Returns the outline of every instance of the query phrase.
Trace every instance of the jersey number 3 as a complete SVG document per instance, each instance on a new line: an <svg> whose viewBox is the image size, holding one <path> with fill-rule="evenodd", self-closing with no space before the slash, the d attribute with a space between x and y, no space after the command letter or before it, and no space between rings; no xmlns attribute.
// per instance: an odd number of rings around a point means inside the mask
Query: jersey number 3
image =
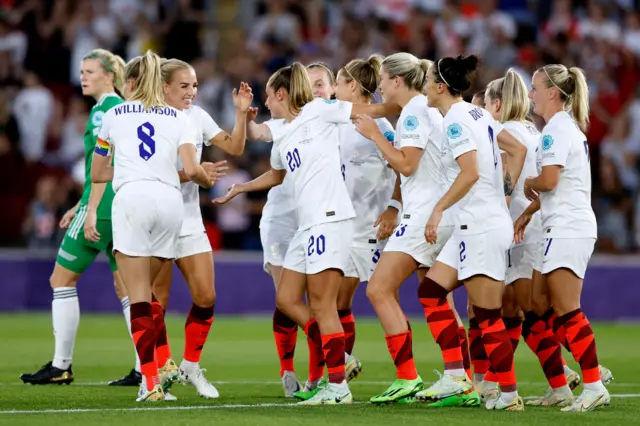
<svg viewBox="0 0 640 426"><path fill-rule="evenodd" d="M155 141L153 137L155 134L155 130L152 124L148 122L146 122L137 127L137 134L138 138L141 142L139 145L139 155L143 160L147 161L155 154L156 150L156 146Z"/></svg>

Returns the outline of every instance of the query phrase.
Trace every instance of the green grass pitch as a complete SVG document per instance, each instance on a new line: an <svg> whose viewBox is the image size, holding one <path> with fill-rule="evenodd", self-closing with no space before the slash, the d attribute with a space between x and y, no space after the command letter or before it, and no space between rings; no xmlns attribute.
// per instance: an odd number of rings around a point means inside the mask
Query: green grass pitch
<svg viewBox="0 0 640 426"><path fill-rule="evenodd" d="M554 408L527 408L524 413L489 412L483 409L429 409L422 405L373 406L366 403L369 397L384 390L394 378L394 368L387 351L383 333L376 319L356 318L357 336L355 353L363 362L364 372L351 386L357 404L351 406L329 407L299 407L283 397L278 375L279 371L269 318L220 317L216 319L200 364L207 369L206 376L218 386L221 396L217 401L199 398L192 387L176 385L173 392L180 401L145 404L135 402L136 388L115 388L106 386L107 381L122 376L133 367L133 346L127 335L123 316L82 315L73 364L75 382L69 386L59 385L37 386L23 385L18 378L20 373L33 371L52 358L53 348L50 315L44 313L0 314L0 424L22 425L43 424L69 424L223 425L306 425L327 422L346 425L401 425L405 424L472 425L596 424L600 426L637 424L640 413L640 324L594 324L600 361L612 370L616 380L608 387L614 399L610 408L585 414L563 413ZM423 318L415 318L412 322L414 333L414 352L420 374L427 383L437 378L431 370L442 367L440 355ZM515 357L521 396L528 397L542 394L546 386L540 366L522 341ZM180 363L183 346L183 317L169 316L168 331L174 359ZM295 360L299 379L306 376L307 346L301 331ZM577 368L570 355L564 354L570 365Z"/></svg>

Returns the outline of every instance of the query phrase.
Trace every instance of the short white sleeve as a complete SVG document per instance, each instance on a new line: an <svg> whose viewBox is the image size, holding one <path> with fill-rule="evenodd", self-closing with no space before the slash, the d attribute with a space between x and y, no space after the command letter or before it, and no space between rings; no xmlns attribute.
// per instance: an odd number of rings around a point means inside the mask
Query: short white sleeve
<svg viewBox="0 0 640 426"><path fill-rule="evenodd" d="M559 135L558 132L550 132L548 131L541 136L541 147L542 151L541 158L541 167L553 165L564 166L566 165L570 144Z"/></svg>
<svg viewBox="0 0 640 426"><path fill-rule="evenodd" d="M113 141L110 139L109 132L111 125L111 121L110 117L114 115L109 113L109 111L106 112L102 118L101 123L100 130L98 134L98 138L113 145Z"/></svg>
<svg viewBox="0 0 640 426"><path fill-rule="evenodd" d="M395 131L393 127L387 119L383 118L376 120L378 127L380 131L385 137L388 142L393 145L395 138Z"/></svg>
<svg viewBox="0 0 640 426"><path fill-rule="evenodd" d="M272 141L275 141L278 137L280 133L286 125L286 121L282 119L271 119L264 122L263 125L267 126L267 127L270 131L272 137Z"/></svg>
<svg viewBox="0 0 640 426"><path fill-rule="evenodd" d="M279 147L277 143L274 143L272 146L270 160L271 167L276 170L283 170L285 169L284 164L283 164L281 159Z"/></svg>
<svg viewBox="0 0 640 426"><path fill-rule="evenodd" d="M102 119L102 123L94 149L94 153L95 153L101 156L108 156L112 155L113 147L113 142L110 136L111 121L110 117L114 115L106 113Z"/></svg>
<svg viewBox="0 0 640 426"><path fill-rule="evenodd" d="M179 124L181 127L180 139L178 145L179 146L186 144L191 144L195 146L197 142L198 138L197 132L192 125L187 115L181 112L180 113L179 120Z"/></svg>
<svg viewBox="0 0 640 426"><path fill-rule="evenodd" d="M503 124L496 120L494 120L492 125L491 126L493 130L495 136L497 139L497 135L499 135L505 128Z"/></svg>
<svg viewBox="0 0 640 426"><path fill-rule="evenodd" d="M446 130L447 138L453 155L456 159L460 156L471 151L477 151L477 147L470 128L466 124L458 122L453 122L447 125Z"/></svg>
<svg viewBox="0 0 640 426"><path fill-rule="evenodd" d="M397 146L401 148L408 147L416 147L424 150L428 142L428 137L431 133L432 129L431 121L427 114L418 111L414 112L420 113L420 117L413 113L414 111L410 111L408 115L401 117L400 129L398 137ZM423 128L428 126L430 128Z"/></svg>
<svg viewBox="0 0 640 426"><path fill-rule="evenodd" d="M202 131L204 139L204 144L210 147L211 143L211 139L212 139L222 132L222 130L213 119L205 110L201 109L201 114L200 112L202 127Z"/></svg>
<svg viewBox="0 0 640 426"><path fill-rule="evenodd" d="M326 100L319 101L319 113L321 118L326 122L336 124L345 124L351 122L351 115L353 104L349 102L342 101L334 99Z"/></svg>

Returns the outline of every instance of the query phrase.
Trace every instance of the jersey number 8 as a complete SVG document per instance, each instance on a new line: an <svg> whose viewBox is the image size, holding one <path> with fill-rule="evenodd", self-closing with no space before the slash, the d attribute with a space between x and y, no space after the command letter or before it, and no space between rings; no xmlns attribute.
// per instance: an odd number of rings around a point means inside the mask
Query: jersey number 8
<svg viewBox="0 0 640 426"><path fill-rule="evenodd" d="M155 154L156 150L155 140L152 138L155 134L155 130L152 124L148 122L146 122L137 127L137 134L138 138L141 142L139 145L139 155L143 160L147 161Z"/></svg>

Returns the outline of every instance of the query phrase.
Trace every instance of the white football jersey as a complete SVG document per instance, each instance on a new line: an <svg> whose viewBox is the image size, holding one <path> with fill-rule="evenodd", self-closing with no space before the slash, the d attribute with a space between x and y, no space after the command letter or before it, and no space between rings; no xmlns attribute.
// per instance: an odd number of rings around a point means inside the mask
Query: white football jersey
<svg viewBox="0 0 640 426"><path fill-rule="evenodd" d="M468 193L458 202L458 212L456 222L456 232L467 234L480 234L499 227L512 225L504 194L504 185L502 173L502 164L497 141L497 136L503 129L503 125L493 119L488 111L466 102L459 102L452 105L444 119L444 127L453 156L456 159L467 152L476 151L479 174L479 178Z"/></svg>
<svg viewBox="0 0 640 426"><path fill-rule="evenodd" d="M293 192L292 179L290 173L287 173L282 184L274 187L269 190L267 197L267 201L263 208L262 215L262 220L270 221L285 217L295 217L296 211ZM272 119L263 123L269 128L274 139L282 132L287 124L286 120L282 119ZM272 148L271 155L278 155L277 147L273 143Z"/></svg>
<svg viewBox="0 0 640 426"><path fill-rule="evenodd" d="M193 182L186 182L181 184L181 191L183 196L184 208L184 216L180 236L192 235L204 231L204 227L201 213L199 195L199 185ZM211 146L211 139L218 135L222 131L209 114L198 106L193 105L190 109L183 110L188 117L194 133L197 153L196 158L197 162L200 163L203 149L203 145ZM177 164L177 170L182 170L183 166L180 157L178 157Z"/></svg>
<svg viewBox="0 0 640 426"><path fill-rule="evenodd" d="M168 106L160 106L146 110L141 102L134 101L120 104L109 110L104 116L96 147L96 152L103 148L110 149L110 145L115 148L113 188L115 192L126 183L141 181L159 181L172 186L180 190L180 183L176 167L179 146L188 143L195 145L198 138L194 132L188 117L185 113Z"/></svg>
<svg viewBox="0 0 640 426"><path fill-rule="evenodd" d="M357 132L354 123L340 125L340 145L341 169L356 215L354 234L354 243L366 245L375 242L377 229L373 227L378 217L388 206L393 192L396 176L393 170L388 167L375 143ZM377 119L378 128L391 144L394 139L394 131L392 125L385 119Z"/></svg>
<svg viewBox="0 0 640 426"><path fill-rule="evenodd" d="M282 133L274 136L274 146L278 149L272 150L271 164L274 169L284 170L291 175L299 227L303 231L314 225L353 218L355 214L346 186L342 177L339 147L339 124L349 123L352 104L336 100L328 100L316 99L305 105L296 118L285 127Z"/></svg>
<svg viewBox="0 0 640 426"><path fill-rule="evenodd" d="M537 158L537 167L539 174L545 166L557 165L562 167L558 184L552 191L540 193L541 214L544 237L575 238L597 238L597 223L591 204L591 174L587 138L567 112L562 111L557 113L551 118L543 129L541 141L538 147Z"/></svg>
<svg viewBox="0 0 640 426"><path fill-rule="evenodd" d="M401 175L401 190L403 206L402 217L400 221L404 224L412 224L425 226L432 213L434 207L448 189L452 180L449 179L447 169L456 163L446 145L446 141L442 127L443 117L437 109L428 107L427 98L422 95L416 95L404 107L396 124L395 147L399 149L406 147L416 147L422 150L419 164L414 173L408 177ZM443 215L440 225L453 225L454 210L448 209Z"/></svg>
<svg viewBox="0 0 640 426"><path fill-rule="evenodd" d="M540 139L540 134L532 123L527 123L516 121L511 121L503 123L504 128L524 145L528 148L524 165L518 180L513 189L509 208L512 220L515 222L517 219L531 203L526 197L524 193L524 182L527 177L534 177L538 175L536 163L537 149ZM542 240L542 228L540 214L536 213L527 227L525 233L523 244L538 242Z"/></svg>

